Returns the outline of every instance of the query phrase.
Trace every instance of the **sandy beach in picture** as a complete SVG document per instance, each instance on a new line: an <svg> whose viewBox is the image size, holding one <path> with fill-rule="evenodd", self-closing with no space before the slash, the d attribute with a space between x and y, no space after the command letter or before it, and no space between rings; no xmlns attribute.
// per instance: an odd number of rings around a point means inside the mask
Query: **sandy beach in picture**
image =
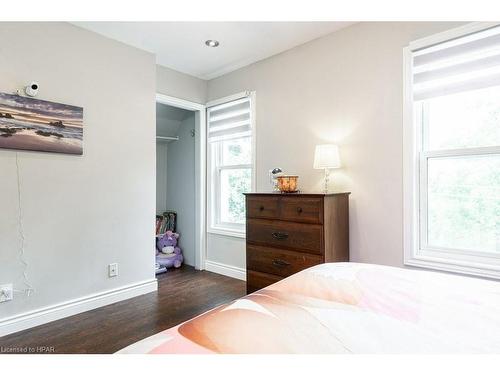
<svg viewBox="0 0 500 375"><path fill-rule="evenodd" d="M75 154L79 155L83 154L83 108L64 104L56 103L15 95L0 93L0 148Z"/></svg>

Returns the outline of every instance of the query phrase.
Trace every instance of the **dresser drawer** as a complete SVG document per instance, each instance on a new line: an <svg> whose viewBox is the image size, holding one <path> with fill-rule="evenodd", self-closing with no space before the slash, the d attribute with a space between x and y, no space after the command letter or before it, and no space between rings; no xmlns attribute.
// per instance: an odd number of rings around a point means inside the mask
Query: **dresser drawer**
<svg viewBox="0 0 500 375"><path fill-rule="evenodd" d="M263 273L249 270L247 270L247 293L251 293L255 291L259 290L268 286L283 279L282 277L270 274Z"/></svg>
<svg viewBox="0 0 500 375"><path fill-rule="evenodd" d="M247 269L276 275L286 277L305 269L321 263L323 258L321 256L298 252L274 248L270 248L251 245L247 245Z"/></svg>
<svg viewBox="0 0 500 375"><path fill-rule="evenodd" d="M246 237L248 242L256 244L267 245L275 247L294 249L304 252L316 254L322 254L323 244L323 228L321 225L309 224L304 224L281 221L276 221L264 219L248 219Z"/></svg>
<svg viewBox="0 0 500 375"><path fill-rule="evenodd" d="M280 219L299 222L320 224L323 223L323 199L319 198L307 198L288 196L282 196L280 203Z"/></svg>
<svg viewBox="0 0 500 375"><path fill-rule="evenodd" d="M251 218L263 218L274 219L279 217L279 197L267 196L247 196L246 201L246 208L247 216Z"/></svg>

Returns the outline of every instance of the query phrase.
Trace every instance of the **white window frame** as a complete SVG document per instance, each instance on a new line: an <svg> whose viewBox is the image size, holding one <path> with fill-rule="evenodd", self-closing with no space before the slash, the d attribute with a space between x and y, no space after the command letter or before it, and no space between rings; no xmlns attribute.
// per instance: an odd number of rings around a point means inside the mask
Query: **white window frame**
<svg viewBox="0 0 500 375"><path fill-rule="evenodd" d="M208 163L207 164L207 189L208 197L207 201L208 209L208 219L207 232L209 233L240 238L246 238L246 224L223 223L220 219L220 180L222 170L248 168L251 170L251 191L255 191L256 181L255 177L256 153L256 93L247 91L212 101L207 104L207 108L247 97L250 97L250 110L251 132L251 164L245 164L222 166L222 143L219 142L215 153L211 152L212 144L207 144Z"/></svg>
<svg viewBox="0 0 500 375"><path fill-rule="evenodd" d="M426 233L420 228L426 228L427 210L427 165L430 158L473 155L500 154L500 147L488 147L432 151L426 151L423 146L426 121L421 121L421 117L425 112L414 114L413 92L412 55L414 51L489 28L500 24L491 22L475 22L467 25L412 42L403 51L404 74L403 81L404 86L403 109L403 188L404 192L403 211L404 263L406 265L500 279L500 255L473 251L431 247L427 243Z"/></svg>

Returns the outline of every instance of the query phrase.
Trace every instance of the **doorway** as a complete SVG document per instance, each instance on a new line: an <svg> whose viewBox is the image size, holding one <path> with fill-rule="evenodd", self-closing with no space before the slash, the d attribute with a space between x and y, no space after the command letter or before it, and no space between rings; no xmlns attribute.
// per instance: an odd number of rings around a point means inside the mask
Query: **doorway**
<svg viewBox="0 0 500 375"><path fill-rule="evenodd" d="M206 160L205 106L200 104L191 102L157 93L156 100L156 128L157 132L156 137L157 177L156 209L157 219L163 217L170 230L175 225L175 232L179 234L178 244L183 253L184 263L201 270L205 268L205 180ZM166 229L165 225L161 228L157 228L157 232Z"/></svg>

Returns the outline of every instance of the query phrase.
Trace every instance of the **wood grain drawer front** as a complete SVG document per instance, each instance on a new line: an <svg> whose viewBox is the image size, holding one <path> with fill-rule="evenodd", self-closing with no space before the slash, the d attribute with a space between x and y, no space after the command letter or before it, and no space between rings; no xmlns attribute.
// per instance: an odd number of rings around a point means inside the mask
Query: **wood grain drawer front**
<svg viewBox="0 0 500 375"><path fill-rule="evenodd" d="M247 196L246 201L247 207L246 205L247 216L251 218L266 218L273 219L279 217L279 197L267 197Z"/></svg>
<svg viewBox="0 0 500 375"><path fill-rule="evenodd" d="M319 224L323 223L323 198L308 198L286 197L286 196L281 199L280 219L294 221Z"/></svg>
<svg viewBox="0 0 500 375"><path fill-rule="evenodd" d="M269 274L248 270L247 273L247 293L251 293L255 291L259 290L268 286L283 279L282 277L275 275Z"/></svg>
<svg viewBox="0 0 500 375"><path fill-rule="evenodd" d="M286 277L305 269L321 263L323 258L321 256L298 252L272 248L268 248L251 245L247 245L247 268L250 270L262 272L276 275Z"/></svg>
<svg viewBox="0 0 500 375"><path fill-rule="evenodd" d="M247 241L251 243L294 249L304 252L316 254L322 254L323 238L323 229L322 225L293 223L294 222L277 221L262 219L247 219L247 234L246 232Z"/></svg>

